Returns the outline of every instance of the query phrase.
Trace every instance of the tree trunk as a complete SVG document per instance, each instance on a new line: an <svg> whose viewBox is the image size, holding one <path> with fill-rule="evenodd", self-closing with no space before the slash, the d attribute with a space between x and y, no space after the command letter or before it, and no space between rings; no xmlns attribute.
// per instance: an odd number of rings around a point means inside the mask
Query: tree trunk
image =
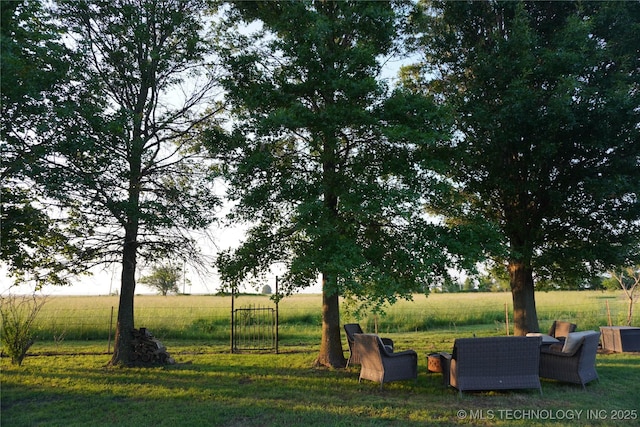
<svg viewBox="0 0 640 427"><path fill-rule="evenodd" d="M513 303L514 319L514 335L519 336L523 336L530 332L539 332L539 326L535 302L534 286L532 270L531 266L527 265L522 261L518 260L511 260L508 266Z"/></svg>
<svg viewBox="0 0 640 427"><path fill-rule="evenodd" d="M329 366L335 368L345 368L346 362L342 347L339 308L339 295L335 276L322 271L322 334L320 352L316 361L315 366ZM337 142L335 137L324 138L323 149L323 185L324 203L333 223L338 225L338 202L337 189L341 185L336 168L337 159L336 152ZM334 231L334 237L340 231Z"/></svg>
<svg viewBox="0 0 640 427"><path fill-rule="evenodd" d="M128 160L130 166L128 196L128 206L125 211L126 219L124 226L125 235L123 244L121 286L117 324L114 347L114 353L111 360L110 365L132 365L134 353L133 343L134 321L134 299L136 283L135 278L137 259L140 205L140 199L142 184L142 162L144 150L144 144L142 126L142 120L145 104L146 94L148 90L147 81L142 79L143 85L138 96L138 100L135 113L133 117L133 132Z"/></svg>
<svg viewBox="0 0 640 427"><path fill-rule="evenodd" d="M133 349L134 311L135 279L137 248L137 228L126 230L123 252L123 256L119 305L115 337L114 352L109 365L130 365L133 359Z"/></svg>
<svg viewBox="0 0 640 427"><path fill-rule="evenodd" d="M346 360L343 353L341 337L339 309L339 297L335 286L327 286L327 275L323 273L322 315L322 334L320 352L315 363L316 366L327 366L335 368L344 368L346 365ZM332 295L327 295L327 289L331 289Z"/></svg>

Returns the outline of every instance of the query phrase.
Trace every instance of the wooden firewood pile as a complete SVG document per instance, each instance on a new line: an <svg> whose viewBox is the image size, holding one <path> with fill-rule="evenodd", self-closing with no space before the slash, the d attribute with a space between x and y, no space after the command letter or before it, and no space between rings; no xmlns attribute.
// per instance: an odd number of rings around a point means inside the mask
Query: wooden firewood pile
<svg viewBox="0 0 640 427"><path fill-rule="evenodd" d="M147 365L159 365L176 364L175 360L169 355L165 346L158 340L145 328L140 328L139 330L135 329L133 331L133 344L134 348L133 361L138 364Z"/></svg>

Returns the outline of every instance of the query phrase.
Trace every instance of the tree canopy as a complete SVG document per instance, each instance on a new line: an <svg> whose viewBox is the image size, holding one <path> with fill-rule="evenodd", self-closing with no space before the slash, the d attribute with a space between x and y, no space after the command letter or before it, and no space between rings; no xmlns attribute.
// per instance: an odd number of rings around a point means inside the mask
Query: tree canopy
<svg viewBox="0 0 640 427"><path fill-rule="evenodd" d="M631 35L638 27L640 7L637 3L522 2L479 1L475 2L424 2L418 46L424 57L422 73L413 74L413 87L434 94L453 109L456 120L454 138L448 150L449 164L447 176L459 185L462 203L442 207L443 214L450 218L464 218L467 213L479 213L484 220L495 224L501 235L502 250L493 257L508 268L513 297L516 333L538 330L534 293L534 280L560 274L580 277L637 259L640 233L640 182L639 107L637 38ZM463 206L464 210L452 211L451 206Z"/></svg>
<svg viewBox="0 0 640 427"><path fill-rule="evenodd" d="M446 134L446 118L428 98L400 90L392 91L381 77L381 59L394 55L399 31L408 11L408 4L381 2L312 2L281 3L265 2L236 2L231 5L221 26L222 57L230 75L223 82L237 122L222 153L230 186L229 198L237 203L231 219L251 224L246 240L235 250L222 253L217 261L224 281L235 286L281 262L285 267L283 286L285 293L311 285L321 277L323 289L323 337L318 363L334 366L344 366L340 335L338 296L354 296L378 305L428 289L429 284L446 276L455 254L447 250L449 242L457 241L456 230L446 227L426 214L425 205L436 186L445 185L430 174L428 151ZM256 28L244 32L239 28Z"/></svg>
<svg viewBox="0 0 640 427"><path fill-rule="evenodd" d="M68 86L68 77L74 53L59 39L59 30L40 2L4 1L0 3L1 16L0 97L0 121L2 162L0 166L2 211L1 244L0 249L3 260L17 283L33 283L36 289L46 284L68 284L69 277L87 270L90 266L87 255L73 238L73 228L56 220L55 211L40 202L44 196L42 189L36 185L33 176L43 165L45 156L49 151L48 141L56 128L69 119L69 110L75 106L74 97L79 91Z"/></svg>
<svg viewBox="0 0 640 427"><path fill-rule="evenodd" d="M122 264L116 345L111 364L129 364L134 314L135 276L138 256L152 261L170 255L197 263L200 250L189 230L206 230L212 223L219 202L210 182L214 172L197 149L195 142L201 126L210 126L220 108L215 99L215 70L206 60L210 47L206 40L202 13L207 5L202 1L118 0L97 2L58 1L46 13L58 27L55 48L70 52L65 63L67 68L51 97L33 96L34 109L45 110L38 118L47 122L47 126L38 128L38 121L22 134L23 152L34 153L35 167L24 167L20 170L42 192L37 202L61 207L57 217L93 262ZM41 44L37 37L32 43Z"/></svg>

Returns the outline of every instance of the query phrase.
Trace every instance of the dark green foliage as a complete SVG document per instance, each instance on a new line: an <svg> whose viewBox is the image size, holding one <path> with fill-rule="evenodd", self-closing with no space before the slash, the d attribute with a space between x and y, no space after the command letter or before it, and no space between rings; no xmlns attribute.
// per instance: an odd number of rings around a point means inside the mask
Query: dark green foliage
<svg viewBox="0 0 640 427"><path fill-rule="evenodd" d="M409 87L436 94L456 112L455 137L448 150L449 160L447 176L459 184L462 203L443 204L441 212L452 219L491 222L499 232L500 251L492 253L495 259L508 266L517 314L516 324L520 332L537 328L533 294L534 280L564 276L564 281L577 283L611 266L631 262L638 257L640 234L640 127L639 59L637 53L637 39L640 5L636 2L515 2L479 1L475 2L426 2L421 29L426 31L417 44L425 59L422 77L414 68L406 73Z"/></svg>
<svg viewBox="0 0 640 427"><path fill-rule="evenodd" d="M2 15L0 76L1 140L2 215L1 248L2 261L19 284L31 282L36 289L45 284L67 284L68 276L85 271L90 265L83 263L89 255L73 238L76 231L72 225L63 225L51 218L42 200L43 189L33 183L47 166L46 157L51 151L50 141L56 128L61 128L70 122L70 109L74 107L78 89L67 85L74 54L59 38L59 30L40 2L14 1L2 1L0 5Z"/></svg>
<svg viewBox="0 0 640 427"><path fill-rule="evenodd" d="M53 237L72 239L83 259L83 269L101 263L120 262L122 268L118 324L126 333L133 328L133 303L137 259L157 260L170 254L196 263L201 261L195 239L184 230L205 229L212 223L218 202L210 184L215 172L200 156L194 142L200 126L210 122L219 109L211 93L216 80L204 60L208 44L203 38L202 13L207 5L201 0L179 1L134 0L98 1L88 2L60 1L46 6L50 8L40 12L37 2L27 2L13 9L31 11L31 15L13 15L18 29L10 44L8 61L11 70L24 71L11 77L14 84L24 83L28 89L22 93L7 91L11 102L7 112L18 118L19 129L12 128L4 122L5 105L4 100L5 70L3 61L3 143L6 135L14 160L11 190L28 187L23 210L31 206L47 208L61 226L49 226ZM126 359L127 344L119 345L120 331L116 334L117 349L114 362ZM57 241L44 243L48 252L60 251ZM35 54L39 69L31 71L29 59ZM27 267L40 267L47 259L42 257ZM37 220L46 226L48 218L41 214ZM52 71L51 75L40 76L42 69ZM38 33L40 18L46 31ZM3 5L3 30L7 16Z"/></svg>
<svg viewBox="0 0 640 427"><path fill-rule="evenodd" d="M2 187L2 224L0 236L0 254L16 284L33 283L35 291L39 289L44 285L66 285L70 276L86 271L87 265L82 263L83 258L88 254L82 251L72 243L67 233L41 209L31 197L30 190L9 184Z"/></svg>
<svg viewBox="0 0 640 427"><path fill-rule="evenodd" d="M458 231L428 218L423 205L443 184L433 173L428 154L439 139L446 137L445 117L430 100L402 90L392 91L381 78L380 58L393 56L400 29L410 7L410 3L321 1L276 3L239 1L231 4L221 25L222 58L229 75L223 82L237 122L221 153L230 185L228 196L237 203L230 220L251 223L246 239L239 248L220 254L217 264L226 285L235 287L269 270L274 263L285 267L281 290L286 294L313 284L321 277L325 297L323 327L331 336L322 338L333 353L332 367L344 363L338 335L340 331L338 295L356 297L376 306L422 291L427 292L428 285L446 275L454 257L446 248L462 249L464 245L455 246Z"/></svg>
<svg viewBox="0 0 640 427"><path fill-rule="evenodd" d="M222 153L230 186L229 197L238 202L231 220L254 223L241 247L221 255L218 260L224 282L235 286L267 270L274 263L285 264L284 293L316 283L319 273L329 279L323 284L326 294L352 295L378 303L409 295L446 274L450 254L443 248L457 239L457 231L428 222L423 205L442 183L429 174L429 151L446 133L444 114L429 100L401 90L391 92L380 79L379 56L391 55L403 11L383 2L309 2L280 3L240 2L234 4L223 25L223 57L230 75L224 82L229 100L239 120ZM234 25L242 27L255 20L262 22L262 29L250 34L239 33Z"/></svg>
<svg viewBox="0 0 640 427"><path fill-rule="evenodd" d="M639 167L637 91L633 89L638 81L638 58L632 58L634 47L628 43L627 29L618 34L606 30L605 26L634 26L628 17L640 14L638 4L590 4L583 9L573 2L531 3L509 2L442 3L443 18L456 32L432 34L433 57L438 63L451 65L451 71L440 78L439 83L449 85L442 89L457 110L458 127L462 133L450 171L469 193L480 195L474 206L499 225L512 250L510 257L528 260L535 266L538 275L551 274L556 267L578 272L588 263L610 265L611 261L637 252L638 218ZM441 41L447 35L460 41L459 47ZM623 249L613 252L610 247L619 245ZM473 46L468 55L462 53Z"/></svg>

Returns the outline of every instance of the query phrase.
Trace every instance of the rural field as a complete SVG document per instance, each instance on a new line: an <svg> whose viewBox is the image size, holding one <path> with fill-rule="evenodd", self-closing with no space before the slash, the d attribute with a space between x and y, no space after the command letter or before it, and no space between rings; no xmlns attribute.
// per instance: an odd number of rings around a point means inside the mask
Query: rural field
<svg viewBox="0 0 640 427"><path fill-rule="evenodd" d="M320 343L321 296L302 294L284 298L278 305L279 333L278 350L231 352L230 337L231 296L136 296L136 326L147 328L165 345L177 364L156 368L106 368L113 345L111 341L118 300L116 296L70 297L49 297L39 314L35 341L21 367L11 365L8 357L1 357L1 426L176 426L274 426L293 425L370 426L528 425L581 426L640 425L640 353L597 354L597 368L600 379L588 384L585 391L579 386L542 380L542 395L536 390L458 394L457 390L443 386L441 375L427 372L427 353L451 350L455 337L494 336L512 334L510 293L460 293L416 295L413 301L399 301L382 314L356 319L343 302L342 323L359 322L364 329L393 339L398 350L413 348L419 355L418 380L385 384L381 391L375 382L358 382L359 366L337 369L313 367ZM554 319L571 320L580 330L597 329L610 323L618 326L626 321L627 304L620 291L540 292L536 297L541 330L546 331ZM234 307L275 307L267 295L241 296L234 300ZM633 325L640 324L638 313L634 314ZM343 336L343 348L348 356L348 346Z"/></svg>

